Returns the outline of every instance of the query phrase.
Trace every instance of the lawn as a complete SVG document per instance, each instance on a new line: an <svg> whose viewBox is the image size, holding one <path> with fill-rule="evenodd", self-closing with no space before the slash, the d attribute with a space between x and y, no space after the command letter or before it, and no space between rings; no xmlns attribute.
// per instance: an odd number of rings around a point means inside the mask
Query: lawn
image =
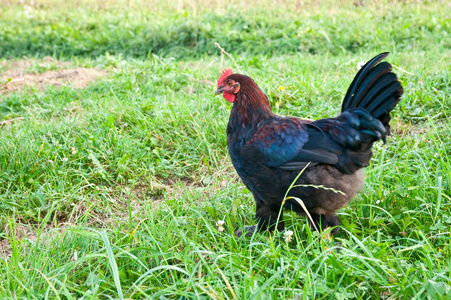
<svg viewBox="0 0 451 300"><path fill-rule="evenodd" d="M251 2L206 0L180 1L168 5L163 1L80 1L69 4L56 0L4 2L0 10L0 299L425 299L451 299L451 121L451 6L444 1L344 1L339 5L331 1L261 1ZM341 231L330 244L309 228L306 218L290 213L285 214L286 229L295 232L292 241L285 241L284 232L255 234L252 238L235 238L232 230L254 223L254 200L235 172L227 152L226 129L231 105L221 97L213 97L215 83L223 67L232 67L254 78L279 114L315 119L337 116L343 98L359 64L386 50L404 89L404 96L392 115L392 134L385 144L376 144L370 166L365 170L366 180L364 190L345 208L338 211L342 222ZM234 61L215 47L215 41L233 56ZM224 220L225 231L219 231L217 220Z"/></svg>

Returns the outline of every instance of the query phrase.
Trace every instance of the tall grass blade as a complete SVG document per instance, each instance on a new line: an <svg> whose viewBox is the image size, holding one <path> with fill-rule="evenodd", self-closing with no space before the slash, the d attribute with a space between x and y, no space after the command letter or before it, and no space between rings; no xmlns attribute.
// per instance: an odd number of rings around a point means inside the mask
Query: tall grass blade
<svg viewBox="0 0 451 300"><path fill-rule="evenodd" d="M116 260L115 259L110 243L107 236L106 231L102 231L101 234L102 238L104 242L108 257L110 266L113 274L113 277L117 292L118 292L118 296L120 300L123 300L123 296L119 274Z"/></svg>

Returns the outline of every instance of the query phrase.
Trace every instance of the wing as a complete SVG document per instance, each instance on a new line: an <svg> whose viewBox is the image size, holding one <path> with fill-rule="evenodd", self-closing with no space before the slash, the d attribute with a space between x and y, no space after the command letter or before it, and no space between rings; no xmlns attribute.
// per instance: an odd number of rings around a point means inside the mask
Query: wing
<svg viewBox="0 0 451 300"><path fill-rule="evenodd" d="M380 121L372 117L364 108L354 108L347 110L335 118L321 119L313 122L294 118L273 117L265 120L258 124L257 129L253 135L240 150L242 157L246 160L261 163L269 167L276 167L287 170L297 170L320 163L333 165L344 173L351 173L360 168L367 166L372 155L371 148L374 142L385 138L386 130Z"/></svg>
<svg viewBox="0 0 451 300"><path fill-rule="evenodd" d="M253 161L257 161L269 167L277 167L288 170L296 170L304 168L308 164L313 165L319 163L331 164L333 165L338 162L338 155L342 150L337 143L330 138L330 136L319 127L311 125L311 121L307 121L294 118L289 118L275 117L266 119L259 124L255 133L246 143L241 149L241 155L246 160Z"/></svg>

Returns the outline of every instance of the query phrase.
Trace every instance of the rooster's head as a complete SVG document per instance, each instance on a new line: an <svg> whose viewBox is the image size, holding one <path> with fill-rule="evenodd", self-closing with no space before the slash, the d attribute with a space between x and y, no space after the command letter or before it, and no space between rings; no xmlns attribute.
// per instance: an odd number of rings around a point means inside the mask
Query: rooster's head
<svg viewBox="0 0 451 300"><path fill-rule="evenodd" d="M232 103L235 102L236 97L234 96L239 92L240 88L240 83L231 78L230 78L232 74L233 76L233 71L231 68L227 68L222 71L222 72L217 82L217 88L215 92L215 96L222 93L224 98L228 101Z"/></svg>

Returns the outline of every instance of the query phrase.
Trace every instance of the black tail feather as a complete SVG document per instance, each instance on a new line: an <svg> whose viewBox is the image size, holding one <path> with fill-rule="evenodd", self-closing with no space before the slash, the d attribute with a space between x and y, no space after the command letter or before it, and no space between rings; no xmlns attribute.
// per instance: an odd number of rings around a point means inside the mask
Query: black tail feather
<svg viewBox="0 0 451 300"><path fill-rule="evenodd" d="M389 132L390 111L397 105L403 92L402 87L395 73L391 72L393 67L387 62L378 63L390 53L386 52L378 55L365 64L355 77L349 88L342 105L342 111L352 108L365 108L373 117L378 119L386 128Z"/></svg>
<svg viewBox="0 0 451 300"><path fill-rule="evenodd" d="M396 93L399 88L400 84L398 81L390 83L381 90L364 106L370 113L373 117L378 118L379 116L375 114L375 110L379 108L385 108L391 111L397 103L399 98L395 100L396 104L392 102L394 101L390 101Z"/></svg>
<svg viewBox="0 0 451 300"><path fill-rule="evenodd" d="M385 98L390 96L396 92L400 85L399 81L397 80L397 76L393 73L389 73L379 78L379 79L371 88L366 94L363 98L358 107L366 108L368 112L372 113L371 108L380 104L384 103ZM376 118L377 116L372 115Z"/></svg>
<svg viewBox="0 0 451 300"><path fill-rule="evenodd" d="M385 52L378 55L365 64L359 71L356 75L351 84L347 92L343 101L342 107L342 111L346 110L347 108L356 107L352 105L353 95L363 79L371 68L387 56L389 55L389 52Z"/></svg>
<svg viewBox="0 0 451 300"><path fill-rule="evenodd" d="M351 102L352 107L359 107L363 97L367 94L368 90L372 87L374 83L378 82L385 74L389 73L392 69L390 64L386 62L382 62L372 68L369 71L367 75L358 87L355 93L352 98L352 104Z"/></svg>

